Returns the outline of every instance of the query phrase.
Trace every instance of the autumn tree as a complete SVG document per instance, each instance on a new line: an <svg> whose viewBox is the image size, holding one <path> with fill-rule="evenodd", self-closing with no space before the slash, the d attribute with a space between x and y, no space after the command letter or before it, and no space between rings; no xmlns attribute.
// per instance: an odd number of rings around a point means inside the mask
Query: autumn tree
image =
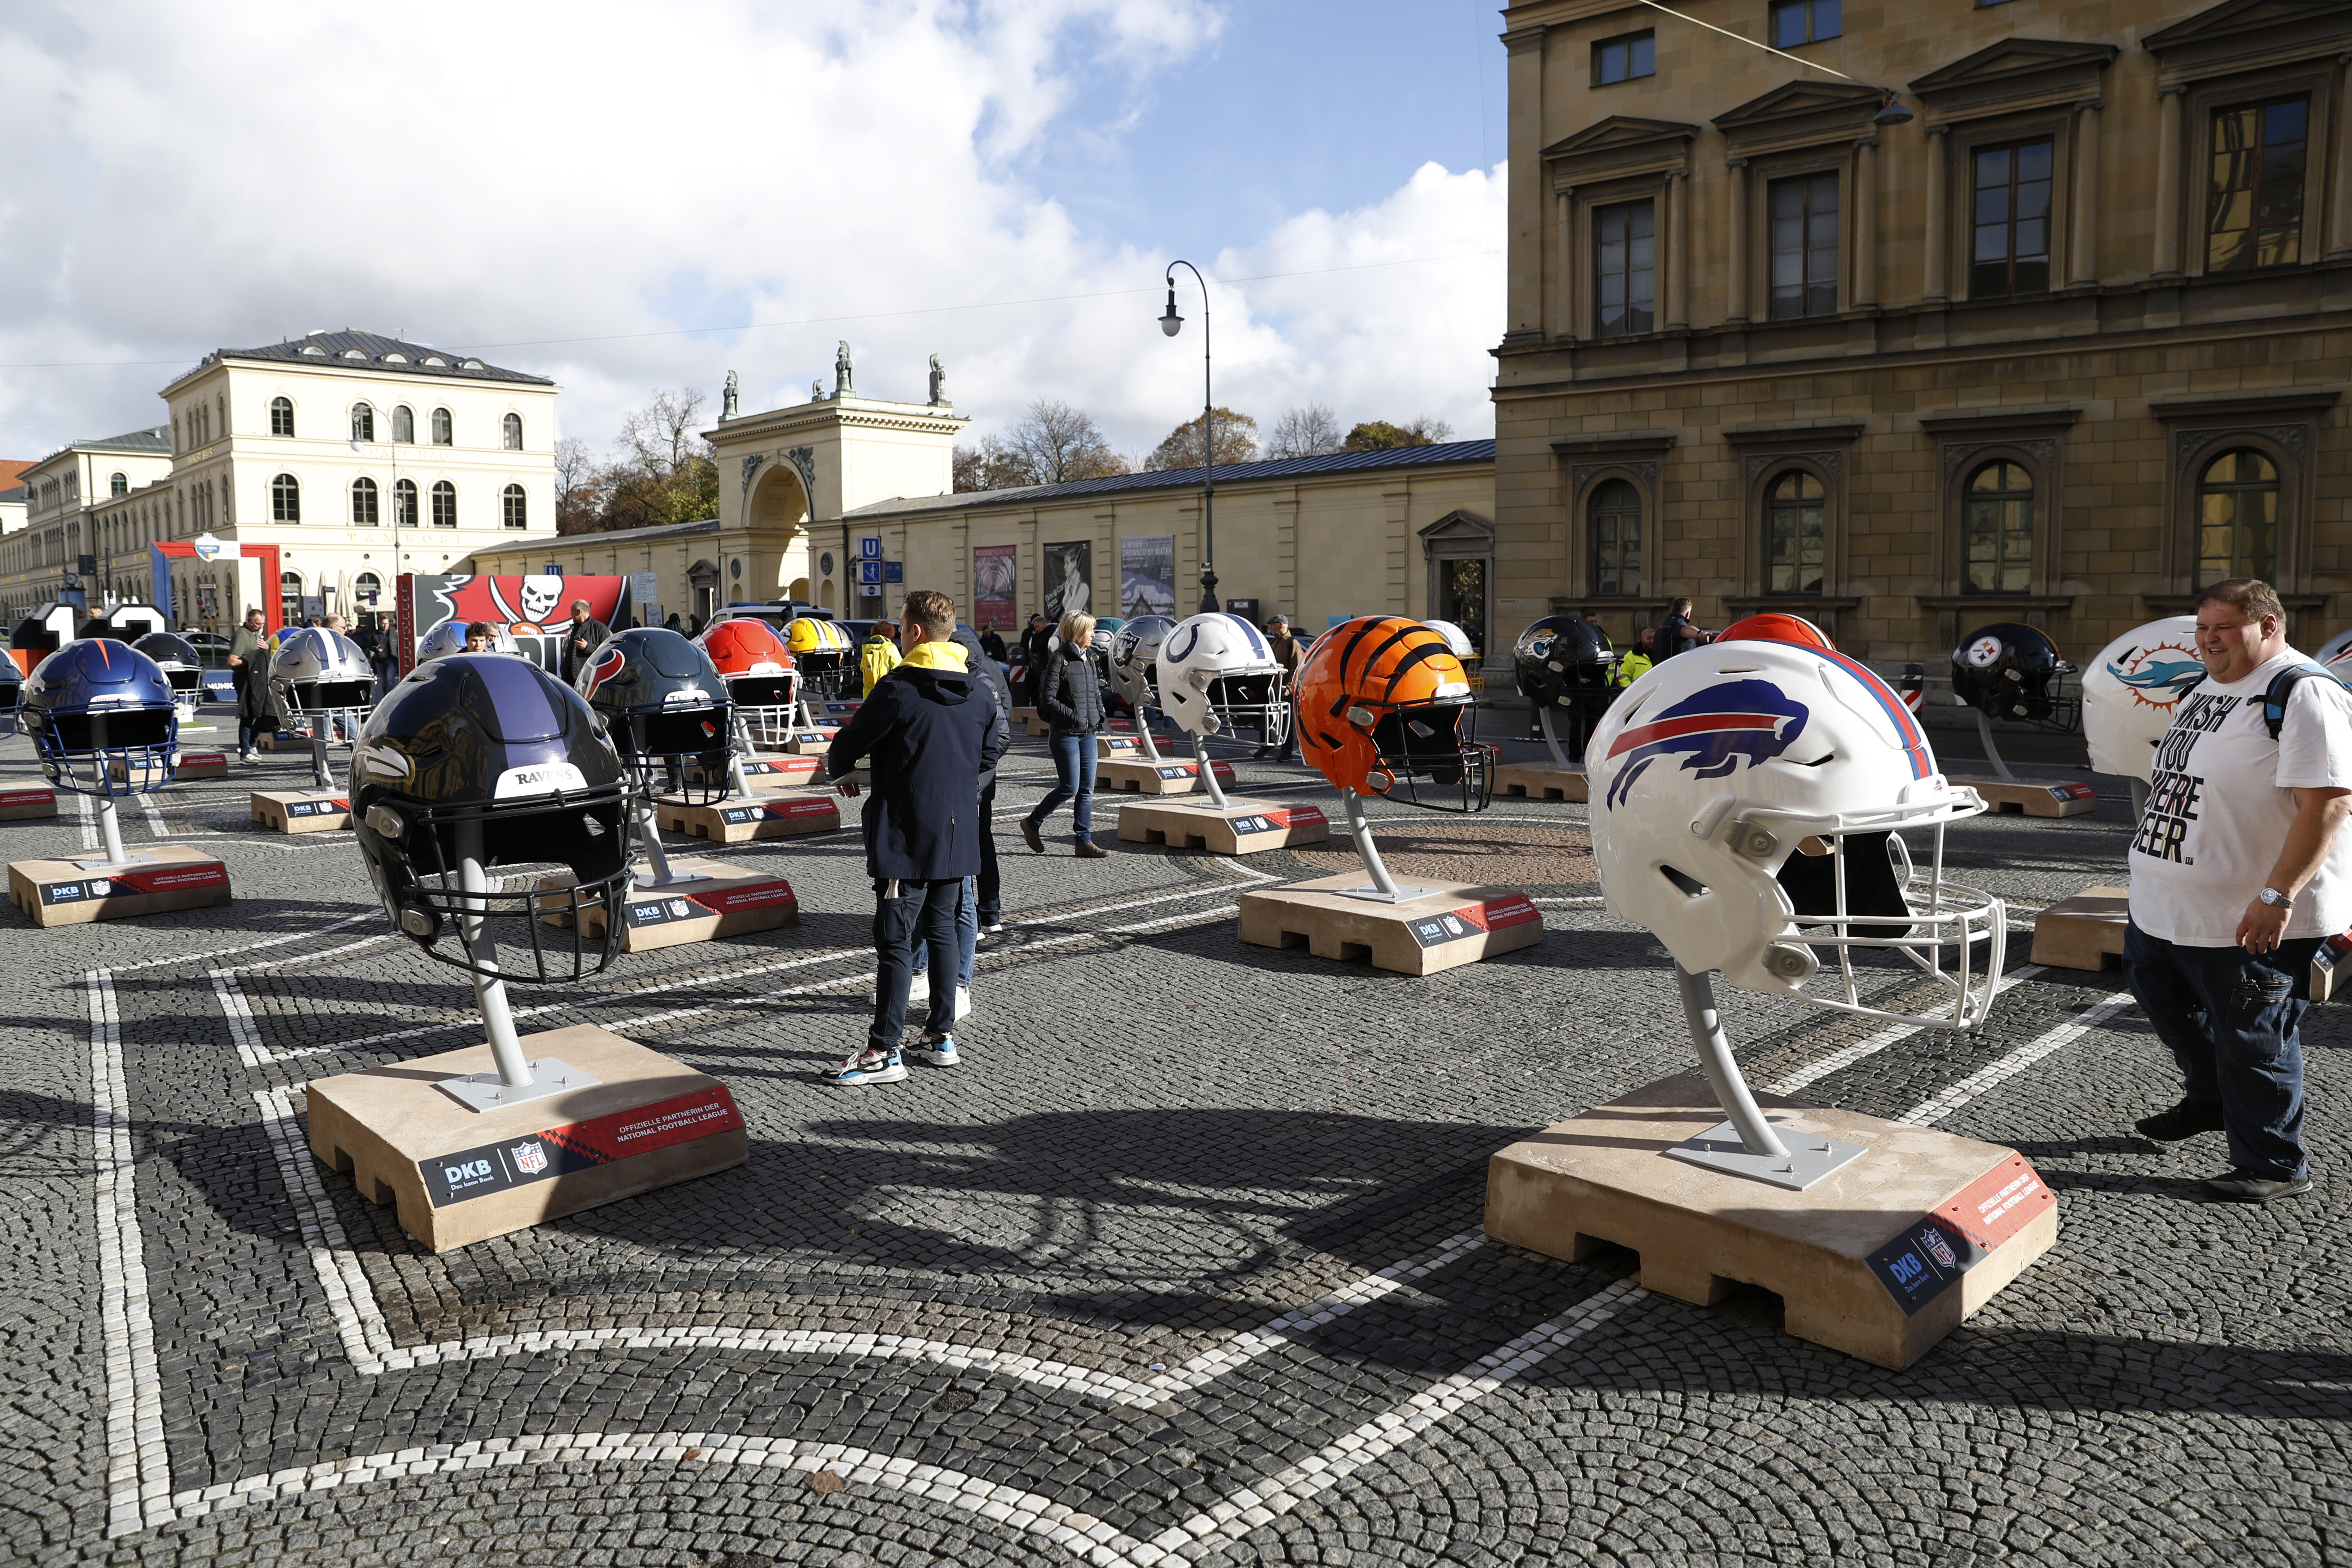
<svg viewBox="0 0 2352 1568"><path fill-rule="evenodd" d="M957 448L953 461L954 484L957 490L1002 489L1030 485L1062 483L1128 473L1131 469L1088 414L1057 399L1041 398L1002 437L987 436L975 447Z"/></svg>
<svg viewBox="0 0 2352 1568"><path fill-rule="evenodd" d="M1221 406L1214 408L1215 465L1225 466L1255 461L1258 456L1257 423L1252 416ZM1179 426L1144 459L1146 471L1161 471L1197 468L1202 464L1203 419L1197 417Z"/></svg>
<svg viewBox="0 0 2352 1568"><path fill-rule="evenodd" d="M1278 419L1265 448L1265 457L1275 459L1307 458L1333 454L1345 448L1345 437L1333 410L1317 402L1290 409Z"/></svg>
<svg viewBox="0 0 2352 1568"><path fill-rule="evenodd" d="M1342 448L1348 451L1370 451L1432 445L1450 439L1454 432L1449 423L1423 415L1402 426L1384 421L1370 421L1358 424L1349 433Z"/></svg>
<svg viewBox="0 0 2352 1568"><path fill-rule="evenodd" d="M606 497L601 516L601 528L610 530L661 525L714 517L718 514L719 474L710 448L698 431L705 394L692 389L658 390L649 403L624 416L618 459L604 472Z"/></svg>
<svg viewBox="0 0 2352 1568"><path fill-rule="evenodd" d="M594 531L601 526L600 518L605 497L606 465L584 439L565 437L558 440L554 452L557 533L572 534Z"/></svg>

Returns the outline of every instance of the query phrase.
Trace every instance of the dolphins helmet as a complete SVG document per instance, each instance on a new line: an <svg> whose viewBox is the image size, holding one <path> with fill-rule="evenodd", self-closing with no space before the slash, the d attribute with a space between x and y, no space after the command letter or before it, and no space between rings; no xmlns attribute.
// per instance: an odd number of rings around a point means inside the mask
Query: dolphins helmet
<svg viewBox="0 0 2352 1568"><path fill-rule="evenodd" d="M471 625L464 620L453 617L436 624L422 639L418 652L418 664L453 654L466 652ZM493 633L493 652L520 656L522 650L506 625L495 622L485 622Z"/></svg>
<svg viewBox="0 0 2352 1568"><path fill-rule="evenodd" d="M2074 671L2060 656L2053 639L2037 628L2015 623L2000 623L1981 627L1963 639L1951 657L1951 680L1957 700L1990 716L2071 731L2081 699L2063 692L2063 678Z"/></svg>
<svg viewBox="0 0 2352 1568"><path fill-rule="evenodd" d="M1195 736L1217 735L1242 720L1265 726L1264 740L1277 742L1288 725L1283 690L1285 671L1256 627L1239 616L1210 611L1184 619L1165 634L1154 661L1158 702L1181 730Z"/></svg>
<svg viewBox="0 0 2352 1568"><path fill-rule="evenodd" d="M156 632L139 637L131 647L154 660L164 673L182 706L193 708L202 700L203 658L189 641L168 632Z"/></svg>
<svg viewBox="0 0 2352 1568"><path fill-rule="evenodd" d="M625 771L596 716L578 695L527 659L458 653L417 668L378 705L354 745L348 780L352 826L379 897L394 926L438 961L478 973L543 981L576 979L608 964L623 922L608 921L601 943L584 935L583 912L601 902L607 907L627 886L632 837ZM494 868L551 865L565 876L491 878ZM529 950L529 968L499 960L499 932Z"/></svg>
<svg viewBox="0 0 2352 1568"><path fill-rule="evenodd" d="M268 665L269 685L281 712L293 723L339 713L363 716L373 705L375 675L362 648L341 632L322 627L299 627L282 632Z"/></svg>
<svg viewBox="0 0 2352 1568"><path fill-rule="evenodd" d="M749 725L755 743L782 745L793 727L799 699L799 677L793 656L768 622L754 617L736 616L708 626L694 641L711 660L738 717Z"/></svg>
<svg viewBox="0 0 2352 1568"><path fill-rule="evenodd" d="M612 743L640 790L651 795L658 784L664 800L707 805L725 797L731 787L732 721L729 690L705 649L665 627L636 627L612 637L582 660L574 685L607 728Z"/></svg>
<svg viewBox="0 0 2352 1568"><path fill-rule="evenodd" d="M2093 771L2150 782L2153 751L2168 727L2181 698L2206 677L2206 669L2196 646L2194 615L2163 617L2131 630L2105 647L2083 672L2081 686L2083 725Z"/></svg>
<svg viewBox="0 0 2352 1568"><path fill-rule="evenodd" d="M1606 698L1617 656L1604 647L1600 631L1578 616L1557 615L1539 618L1522 632L1513 647L1518 689L1540 710L1578 706L1580 696Z"/></svg>
<svg viewBox="0 0 2352 1568"><path fill-rule="evenodd" d="M1765 640L1789 642L1832 651L1835 644L1816 626L1803 617L1785 613L1765 612L1747 616L1726 627L1714 641Z"/></svg>
<svg viewBox="0 0 2352 1568"><path fill-rule="evenodd" d="M1155 685L1157 658L1169 632L1177 625L1171 617L1150 614L1129 620L1118 629L1109 651L1109 678L1114 691L1139 716L1159 700Z"/></svg>
<svg viewBox="0 0 2352 1568"><path fill-rule="evenodd" d="M1986 809L1974 791L1948 784L1919 725L1897 695L1864 665L1836 652L1774 640L1748 640L1689 648L1633 681L1596 729L1587 751L1596 862L1611 913L1651 931L1689 973L1720 969L1729 984L1889 1021L1970 1029L1984 1021L2001 967L2007 927L2000 900L1943 877L1943 826ZM1926 868L1914 868L1899 831L1931 829L1935 849ZM1910 965L1891 974L1854 963L1865 950L1892 951ZM1926 982L1935 994L1917 1015L1894 1011L1894 997ZM1825 967L1833 976L1806 988Z"/></svg>
<svg viewBox="0 0 2352 1568"><path fill-rule="evenodd" d="M1466 671L1442 636L1420 623L1397 616L1364 616L1331 628L1318 641L1302 666L1297 684L1297 720L1302 755L1339 789L1433 809L1469 812L1482 810L1491 802L1498 748L1462 739L1460 724L1473 700ZM1423 784L1433 786L1436 798L1423 798Z"/></svg>
<svg viewBox="0 0 2352 1568"><path fill-rule="evenodd" d="M167 676L150 657L110 637L75 640L45 658L23 684L19 715L23 728L30 732L45 776L54 784L79 794L109 796L152 793L172 783L176 773L179 708Z"/></svg>

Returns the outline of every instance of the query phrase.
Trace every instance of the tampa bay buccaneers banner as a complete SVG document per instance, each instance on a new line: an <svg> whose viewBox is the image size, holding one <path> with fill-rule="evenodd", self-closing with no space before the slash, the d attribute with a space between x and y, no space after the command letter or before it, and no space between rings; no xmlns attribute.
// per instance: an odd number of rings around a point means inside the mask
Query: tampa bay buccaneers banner
<svg viewBox="0 0 2352 1568"><path fill-rule="evenodd" d="M593 618L616 630L635 617L627 576L550 575L404 575L398 578L398 648L402 671L415 668L419 641L444 621L487 622L508 629L527 657L560 677L562 669L562 647L572 601L585 598Z"/></svg>

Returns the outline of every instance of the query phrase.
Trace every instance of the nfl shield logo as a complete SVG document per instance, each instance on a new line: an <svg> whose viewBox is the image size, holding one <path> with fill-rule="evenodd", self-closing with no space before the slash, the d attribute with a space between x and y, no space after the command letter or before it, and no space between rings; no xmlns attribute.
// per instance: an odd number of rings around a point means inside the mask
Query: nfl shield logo
<svg viewBox="0 0 2352 1568"><path fill-rule="evenodd" d="M536 1174L545 1170L548 1162L541 1144L535 1141L516 1147L512 1152L514 1163L518 1169L526 1174Z"/></svg>
<svg viewBox="0 0 2352 1568"><path fill-rule="evenodd" d="M1923 1233L1921 1240L1938 1264L1948 1270L1956 1270L1958 1267L1958 1260L1954 1250L1941 1233L1931 1226Z"/></svg>

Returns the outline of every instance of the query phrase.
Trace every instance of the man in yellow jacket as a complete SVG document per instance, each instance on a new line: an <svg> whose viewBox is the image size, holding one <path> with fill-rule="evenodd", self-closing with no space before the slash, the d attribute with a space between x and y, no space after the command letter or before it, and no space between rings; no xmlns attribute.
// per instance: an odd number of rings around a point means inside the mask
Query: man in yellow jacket
<svg viewBox="0 0 2352 1568"><path fill-rule="evenodd" d="M1636 648L1628 652L1620 659L1614 678L1614 684L1621 689L1629 685L1651 668L1654 661L1655 628L1645 628L1641 634Z"/></svg>
<svg viewBox="0 0 2352 1568"><path fill-rule="evenodd" d="M876 622L861 651L862 693L869 696L877 683L903 661L898 646L896 626L886 619Z"/></svg>

